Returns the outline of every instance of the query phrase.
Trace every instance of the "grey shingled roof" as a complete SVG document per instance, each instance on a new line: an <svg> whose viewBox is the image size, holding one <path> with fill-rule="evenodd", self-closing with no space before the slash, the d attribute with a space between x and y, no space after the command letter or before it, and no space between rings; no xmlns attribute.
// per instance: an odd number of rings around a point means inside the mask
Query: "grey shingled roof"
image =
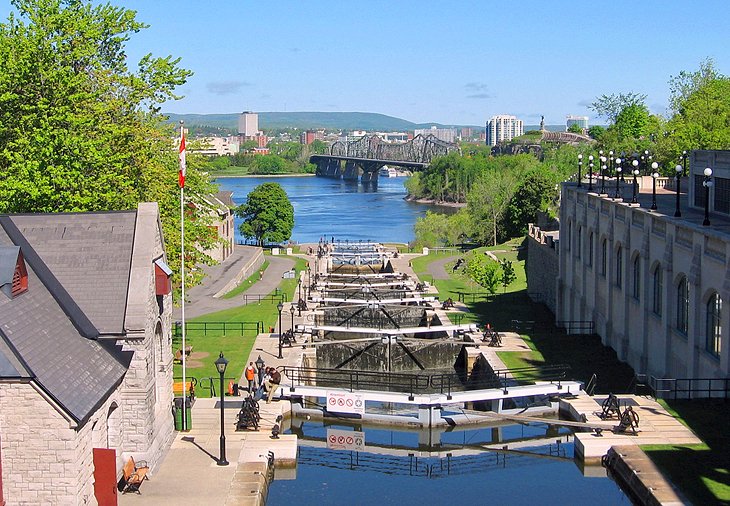
<svg viewBox="0 0 730 506"><path fill-rule="evenodd" d="M13 215L9 217L98 330L104 334L120 334L124 332L124 322L136 217L136 211L121 212L36 214Z"/></svg>
<svg viewBox="0 0 730 506"><path fill-rule="evenodd" d="M85 316L67 293L42 263L41 259L30 247L21 245L28 270L28 290L12 299L0 296L0 329L4 337L27 367L27 372L76 422L83 423L108 396L122 380L126 371L122 354L111 345L83 336L79 328L89 333L90 324ZM12 241L4 227L8 225L0 219L0 245L11 245ZM39 271L44 276L43 281L39 276ZM54 294L48 289L53 286Z"/></svg>
<svg viewBox="0 0 730 506"><path fill-rule="evenodd" d="M2 331L0 329L0 378L30 378L31 375L16 352L14 350L9 341Z"/></svg>

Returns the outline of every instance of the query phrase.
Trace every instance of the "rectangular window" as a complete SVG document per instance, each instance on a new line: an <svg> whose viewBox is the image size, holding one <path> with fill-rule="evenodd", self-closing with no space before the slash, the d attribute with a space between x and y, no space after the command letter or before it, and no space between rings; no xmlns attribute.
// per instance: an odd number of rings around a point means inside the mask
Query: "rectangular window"
<svg viewBox="0 0 730 506"><path fill-rule="evenodd" d="M616 252L616 265L615 263L616 270L616 274L615 279L617 288L622 288L622 249L619 247Z"/></svg>
<svg viewBox="0 0 730 506"><path fill-rule="evenodd" d="M730 214L730 179L715 177L714 180L714 202L713 211L720 212L726 214Z"/></svg>
<svg viewBox="0 0 730 506"><path fill-rule="evenodd" d="M653 312L657 315L662 315L662 303L663 281L663 271L661 266L657 266L654 272L653 281Z"/></svg>
<svg viewBox="0 0 730 506"><path fill-rule="evenodd" d="M604 278L606 277L607 267L607 240L603 239L602 243L601 262L601 274Z"/></svg>
<svg viewBox="0 0 730 506"><path fill-rule="evenodd" d="M588 253L587 264L589 268L593 268L593 233L589 233L588 248Z"/></svg>

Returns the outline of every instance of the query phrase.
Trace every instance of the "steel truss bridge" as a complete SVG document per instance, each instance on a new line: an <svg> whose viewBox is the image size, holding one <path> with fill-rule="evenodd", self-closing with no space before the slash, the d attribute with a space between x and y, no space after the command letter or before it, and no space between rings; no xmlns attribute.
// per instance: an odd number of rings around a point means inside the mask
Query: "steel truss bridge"
<svg viewBox="0 0 730 506"><path fill-rule="evenodd" d="M310 157L310 162L317 165L316 175L353 180L361 178L363 182L377 182L379 170L386 165L392 165L414 170L420 170L428 166L435 157L445 155L453 151L460 151L457 145L439 140L433 135L419 135L405 143L394 144L386 142L376 135L362 137L350 142L336 141L330 148L330 153L326 155L314 155Z"/></svg>

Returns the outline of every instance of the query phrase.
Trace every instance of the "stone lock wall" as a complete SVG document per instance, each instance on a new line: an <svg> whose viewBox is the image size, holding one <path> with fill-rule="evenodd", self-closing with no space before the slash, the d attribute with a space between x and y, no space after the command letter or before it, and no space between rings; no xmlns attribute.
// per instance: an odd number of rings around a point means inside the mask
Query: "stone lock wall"
<svg viewBox="0 0 730 506"><path fill-rule="evenodd" d="M557 245L559 241L557 232L544 232L537 226L530 224L527 241L527 259L525 267L528 289L528 294L533 301L543 303L556 315L556 289L559 270L558 250Z"/></svg>

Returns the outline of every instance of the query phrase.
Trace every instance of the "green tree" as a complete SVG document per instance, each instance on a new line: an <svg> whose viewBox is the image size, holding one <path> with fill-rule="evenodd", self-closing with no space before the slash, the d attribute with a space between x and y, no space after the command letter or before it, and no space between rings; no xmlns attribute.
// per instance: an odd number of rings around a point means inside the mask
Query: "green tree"
<svg viewBox="0 0 730 506"><path fill-rule="evenodd" d="M467 256L466 272L472 280L486 289L492 296L497 292L497 287L500 282L501 277L499 264L487 258L483 253L474 252Z"/></svg>
<svg viewBox="0 0 730 506"><path fill-rule="evenodd" d="M468 196L468 202L467 209L473 222L482 225L475 231L476 239L483 244L491 243L495 246L500 239L505 237L503 233L499 230L502 219L508 207L516 188L517 178L515 173L508 171L498 171L494 170L482 177L474 184Z"/></svg>
<svg viewBox="0 0 730 506"><path fill-rule="evenodd" d="M501 269L501 278L500 280L503 287L505 293L506 293L506 289L510 284L516 280L516 274L512 262L504 258L499 261Z"/></svg>
<svg viewBox="0 0 730 506"><path fill-rule="evenodd" d="M234 210L235 214L244 220L239 229L243 237L255 239L259 246L263 246L267 242L280 243L290 239L294 224L294 209L284 189L277 183L265 183L256 187L248 194L246 202Z"/></svg>
<svg viewBox="0 0 730 506"><path fill-rule="evenodd" d="M289 171L290 165L284 158L276 155L258 155L254 157L253 162L250 167L250 174L277 174L284 173Z"/></svg>
<svg viewBox="0 0 730 506"><path fill-rule="evenodd" d="M606 95L602 95L594 100L594 102L590 104L589 109L593 110L597 115L608 119L610 123L614 123L621 111L630 106L639 105L644 105L646 99L646 95L632 92L627 93L622 93Z"/></svg>
<svg viewBox="0 0 730 506"><path fill-rule="evenodd" d="M647 128L649 124L649 112L645 105L641 104L632 104L623 108L616 117L614 127L617 131L620 139L638 139L644 136L648 133Z"/></svg>
<svg viewBox="0 0 730 506"><path fill-rule="evenodd" d="M0 212L90 211L132 209L141 201L158 201L169 260L172 265L179 264L179 191L177 187L177 153L170 139L178 134L165 124L158 110L161 103L179 98L173 91L192 74L178 66L179 59L143 56L132 72L128 67L125 46L131 35L145 28L144 24L136 20L134 11L109 5L96 5L87 0L11 0L17 12L0 25L0 194ZM193 205L186 216L186 236L190 244L210 245L214 240L201 196L214 190L200 170L201 162L190 155L187 175L188 199ZM192 265L209 259L197 249L191 247L185 261L193 282Z"/></svg>
<svg viewBox="0 0 730 506"><path fill-rule="evenodd" d="M568 132L577 134L581 134L583 133L583 129L577 123L573 123L567 130Z"/></svg>
<svg viewBox="0 0 730 506"><path fill-rule="evenodd" d="M553 175L543 168L531 171L524 176L513 196L508 203L504 218L504 229L506 237L516 237L526 234L529 223L536 223L538 212L548 210L557 197L556 181Z"/></svg>
<svg viewBox="0 0 730 506"><path fill-rule="evenodd" d="M601 141L606 129L602 126L598 125L595 125L588 128L588 135L592 138L600 142Z"/></svg>

